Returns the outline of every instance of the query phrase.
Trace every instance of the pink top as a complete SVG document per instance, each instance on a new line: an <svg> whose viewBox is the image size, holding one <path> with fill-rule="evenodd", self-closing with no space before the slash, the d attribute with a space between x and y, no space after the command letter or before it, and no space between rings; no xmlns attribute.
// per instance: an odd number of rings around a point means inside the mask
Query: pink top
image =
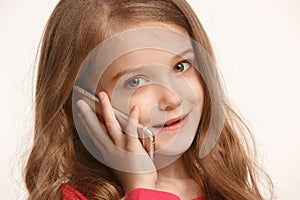
<svg viewBox="0 0 300 200"><path fill-rule="evenodd" d="M159 200L180 200L180 198L176 195L175 194L161 191L148 189L140 188L136 188L138 189L134 189L127 193L125 199L128 200L150 200L154 199ZM85 196L75 189L70 186L66 184L64 184L62 188L62 190L63 200L88 200ZM203 196L191 200L204 200Z"/></svg>

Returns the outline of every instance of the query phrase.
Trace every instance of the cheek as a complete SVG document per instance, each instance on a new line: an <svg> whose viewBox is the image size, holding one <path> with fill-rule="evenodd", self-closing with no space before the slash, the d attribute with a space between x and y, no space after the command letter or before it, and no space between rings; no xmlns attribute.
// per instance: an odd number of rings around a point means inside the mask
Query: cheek
<svg viewBox="0 0 300 200"><path fill-rule="evenodd" d="M154 96L153 91L154 90L149 87L146 87L136 90L130 98L129 103L129 108L132 109L134 105L138 105L140 108L140 115L139 119L141 124L147 124L151 121L151 117L150 116L152 108L154 108L154 107L156 103Z"/></svg>
<svg viewBox="0 0 300 200"><path fill-rule="evenodd" d="M204 91L202 83L200 78L198 74L196 74L187 80L193 93L194 99L193 101L197 101L194 103L198 104L199 108L201 109L203 107L204 99Z"/></svg>
<svg viewBox="0 0 300 200"><path fill-rule="evenodd" d="M196 87L195 86L196 95L196 99L197 97L199 107L201 108L203 107L204 99L204 90L202 85L200 81L201 80L197 80L197 83L195 83Z"/></svg>

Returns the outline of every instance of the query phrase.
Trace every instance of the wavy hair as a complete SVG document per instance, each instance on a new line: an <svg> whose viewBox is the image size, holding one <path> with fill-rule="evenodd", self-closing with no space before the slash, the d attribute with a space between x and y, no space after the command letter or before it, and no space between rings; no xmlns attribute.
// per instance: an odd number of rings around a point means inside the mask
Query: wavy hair
<svg viewBox="0 0 300 200"><path fill-rule="evenodd" d="M200 44L215 62L215 57L210 43L206 33L193 10L185 0L61 0L56 6L47 23L41 44L37 75L35 99L34 143L24 172L26 185L30 200L49 199L61 199L61 185L66 181L72 186L77 189L90 199L105 199L110 200L119 199L125 195L121 185L110 168L97 161L84 147L76 131L72 116L72 89L80 66L83 60L93 48L110 36L129 25L142 24L149 21L173 24L183 28L188 32L189 36ZM227 101L226 105L227 109L225 123L220 138L211 152L205 158L199 158L198 154L209 123L211 108L209 90L204 86L205 98L203 112L197 135L188 151L184 153L183 158L187 170L199 185L207 200L220 199L252 200L264 199L262 190L258 180L259 174L264 171L259 169L254 161L252 154L254 148L250 131ZM218 78L215 67L208 69L208 75ZM265 180L269 181L267 175Z"/></svg>

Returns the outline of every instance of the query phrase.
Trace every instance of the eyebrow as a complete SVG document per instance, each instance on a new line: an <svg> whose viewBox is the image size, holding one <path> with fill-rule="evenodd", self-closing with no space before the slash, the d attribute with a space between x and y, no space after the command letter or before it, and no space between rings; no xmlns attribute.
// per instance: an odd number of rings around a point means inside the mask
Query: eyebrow
<svg viewBox="0 0 300 200"><path fill-rule="evenodd" d="M138 71L138 69L125 69L119 72L116 75L115 74L111 80L113 81L117 80L122 76L127 73L129 72L133 73L132 72ZM193 48L189 48L179 54L175 55L172 60L172 61L176 59L180 58L187 54L192 52L193 54L194 52Z"/></svg>

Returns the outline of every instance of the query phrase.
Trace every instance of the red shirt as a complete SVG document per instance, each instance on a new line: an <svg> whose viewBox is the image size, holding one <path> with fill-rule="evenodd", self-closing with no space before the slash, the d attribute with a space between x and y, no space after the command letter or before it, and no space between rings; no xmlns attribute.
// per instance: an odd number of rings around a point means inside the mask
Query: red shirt
<svg viewBox="0 0 300 200"><path fill-rule="evenodd" d="M180 198L176 195L175 194L161 191L148 189L141 188L137 188L132 190L126 194L126 200L154 200L152 199L159 200L180 200ZM85 196L75 189L70 186L66 184L64 184L62 188L62 190L63 200L88 200ZM203 196L191 200L204 200Z"/></svg>

